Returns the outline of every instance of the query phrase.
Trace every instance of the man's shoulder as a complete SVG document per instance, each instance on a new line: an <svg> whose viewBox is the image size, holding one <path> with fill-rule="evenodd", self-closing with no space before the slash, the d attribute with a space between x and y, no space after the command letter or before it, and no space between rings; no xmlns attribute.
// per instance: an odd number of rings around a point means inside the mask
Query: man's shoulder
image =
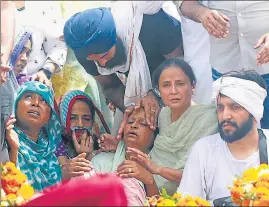
<svg viewBox="0 0 269 207"><path fill-rule="evenodd" d="M223 142L221 138L219 133L217 133L212 135L211 135L198 139L194 145L194 148L201 148L208 151L208 150L213 149L214 149L218 146L222 144Z"/></svg>

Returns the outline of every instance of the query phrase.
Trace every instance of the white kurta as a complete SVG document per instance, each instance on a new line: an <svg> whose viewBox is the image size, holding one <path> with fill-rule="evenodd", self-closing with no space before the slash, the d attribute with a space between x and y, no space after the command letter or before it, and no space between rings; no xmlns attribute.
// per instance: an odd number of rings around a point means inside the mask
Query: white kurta
<svg viewBox="0 0 269 207"><path fill-rule="evenodd" d="M227 143L223 141L218 132L218 134L213 135L199 139L194 145L191 151L184 169L183 176L179 187L178 192L189 194L193 196L199 196L204 199L211 201L220 198L230 196L230 192L227 186L231 186L236 175L241 176L244 171L252 167L260 166L259 151L256 152L245 160L239 160L234 157L228 148ZM269 130L262 130L267 138L267 144L269 141Z"/></svg>
<svg viewBox="0 0 269 207"><path fill-rule="evenodd" d="M54 63L59 66L56 73L60 72L64 65L66 60L67 52L67 47L64 41L60 40L60 38L63 34L63 29L65 21L62 17L62 14L60 4L57 2L35 1L25 1L25 9L16 13L16 34L19 34L22 28L29 28L33 33L33 46L32 51L29 57L28 63L24 69L23 73L28 75L32 75L39 71L46 63Z"/></svg>
<svg viewBox="0 0 269 207"><path fill-rule="evenodd" d="M198 23L186 17L179 11L181 15L181 24L183 40L184 54L184 60L189 63L193 70L195 74L197 81L195 92L195 94L193 98L194 102L201 104L205 104L209 103L211 99L212 89L212 83L213 83L211 67L210 62L210 41L208 32L206 31L201 23ZM179 1L177 3L178 9L183 1Z"/></svg>

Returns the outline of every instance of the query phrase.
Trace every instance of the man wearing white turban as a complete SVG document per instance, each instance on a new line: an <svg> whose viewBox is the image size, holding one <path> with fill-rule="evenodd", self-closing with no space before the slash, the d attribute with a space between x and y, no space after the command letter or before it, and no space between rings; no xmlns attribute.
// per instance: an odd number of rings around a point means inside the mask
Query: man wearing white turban
<svg viewBox="0 0 269 207"><path fill-rule="evenodd" d="M178 191L195 196L199 196L210 201L230 196L228 186L232 185L233 179L236 175L241 175L248 168L257 166L263 163L268 164L269 136L269 130L258 129L258 125L263 115L263 103L267 95L266 88L266 84L260 75L254 71L243 71L230 72L225 75L213 83L213 95L212 99L216 102L219 127L219 133L199 139L194 145L189 155L188 160L185 166L182 179Z"/></svg>

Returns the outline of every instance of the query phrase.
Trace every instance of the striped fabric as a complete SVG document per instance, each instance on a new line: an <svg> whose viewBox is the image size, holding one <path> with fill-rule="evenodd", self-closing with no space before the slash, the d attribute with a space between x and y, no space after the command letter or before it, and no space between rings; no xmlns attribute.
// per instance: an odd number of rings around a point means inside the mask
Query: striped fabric
<svg viewBox="0 0 269 207"><path fill-rule="evenodd" d="M265 81L267 85L267 96L264 103L264 113L263 117L261 121L261 125L263 129L269 129L269 74L264 74L266 75L262 75L262 76ZM216 80L222 76L222 74L218 72L214 69L212 69L212 76L214 81Z"/></svg>

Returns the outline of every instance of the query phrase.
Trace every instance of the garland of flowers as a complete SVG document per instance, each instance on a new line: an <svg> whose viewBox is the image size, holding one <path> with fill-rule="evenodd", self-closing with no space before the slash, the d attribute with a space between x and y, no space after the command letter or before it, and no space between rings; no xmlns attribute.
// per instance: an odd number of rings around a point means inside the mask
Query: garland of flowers
<svg viewBox="0 0 269 207"><path fill-rule="evenodd" d="M243 173L242 177L236 177L236 178L233 182L233 186L229 187L231 194L232 201L236 204L240 206L269 206L269 166L265 164L263 164L258 167L254 168L251 168L247 170Z"/></svg>
<svg viewBox="0 0 269 207"><path fill-rule="evenodd" d="M210 203L203 199L199 197L193 197L188 195L184 195L179 193L176 193L172 196L168 195L165 189L162 189L161 196L157 196L149 197L147 198L144 204L144 206L187 206L211 206Z"/></svg>
<svg viewBox="0 0 269 207"><path fill-rule="evenodd" d="M25 203L31 199L34 195L34 190L31 185L30 186L27 182L27 176L23 173L17 168L16 168L15 164L11 162L7 162L4 166L1 162L1 185L2 183L1 190L1 206L14 206L21 205Z"/></svg>

